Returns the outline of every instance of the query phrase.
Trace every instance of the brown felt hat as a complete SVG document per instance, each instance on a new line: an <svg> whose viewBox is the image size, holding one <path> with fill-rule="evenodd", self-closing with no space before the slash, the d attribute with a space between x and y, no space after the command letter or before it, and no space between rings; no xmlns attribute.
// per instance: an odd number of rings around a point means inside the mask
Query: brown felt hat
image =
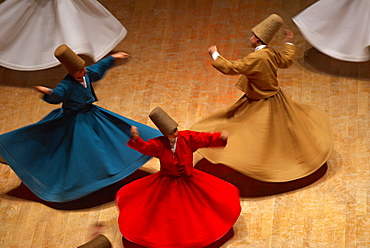
<svg viewBox="0 0 370 248"><path fill-rule="evenodd" d="M85 67L85 61L69 48L67 45L63 44L64 45L61 45L55 50L54 55L61 63L71 75L82 69Z"/></svg>
<svg viewBox="0 0 370 248"><path fill-rule="evenodd" d="M111 248L112 246L111 242L109 241L107 237L101 234L99 234L99 235L90 241L89 242L77 247L78 248Z"/></svg>
<svg viewBox="0 0 370 248"><path fill-rule="evenodd" d="M264 20L253 28L252 29L253 34L259 38L264 44L268 44L279 29L283 24L283 20L279 15L275 14L272 14Z"/></svg>
<svg viewBox="0 0 370 248"><path fill-rule="evenodd" d="M161 107L157 107L151 111L149 115L149 117L161 132L164 135L168 135L174 132L178 126L178 124L164 111Z"/></svg>

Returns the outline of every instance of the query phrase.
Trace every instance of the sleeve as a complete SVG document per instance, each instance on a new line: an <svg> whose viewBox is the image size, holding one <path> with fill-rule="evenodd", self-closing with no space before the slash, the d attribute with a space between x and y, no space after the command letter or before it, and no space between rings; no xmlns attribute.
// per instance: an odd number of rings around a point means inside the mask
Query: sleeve
<svg viewBox="0 0 370 248"><path fill-rule="evenodd" d="M113 56L108 56L108 57L101 60L95 64L92 65L87 67L88 73L90 77L92 82L98 81L99 80L104 76L105 72L113 66L115 60Z"/></svg>
<svg viewBox="0 0 370 248"><path fill-rule="evenodd" d="M43 97L43 100L51 104L58 104L62 102L68 94L70 86L69 81L65 79L61 81L55 89L52 89L52 94L48 95L49 94L45 94Z"/></svg>
<svg viewBox="0 0 370 248"><path fill-rule="evenodd" d="M213 60L215 60L220 56L219 52L215 51L212 55Z"/></svg>
<svg viewBox="0 0 370 248"><path fill-rule="evenodd" d="M127 146L145 155L149 156L158 157L159 145L159 143L157 139L149 139L148 142L144 141L141 137L139 137L135 140L131 137L129 141L127 142Z"/></svg>
<svg viewBox="0 0 370 248"><path fill-rule="evenodd" d="M221 132L217 132L211 133L203 132L187 131L190 138L192 148L193 152L200 148L207 147L222 147L226 146L227 142L226 140L220 138L221 134Z"/></svg>
<svg viewBox="0 0 370 248"><path fill-rule="evenodd" d="M287 68L293 64L293 60L295 53L296 48L294 44L289 43L285 43L284 45L284 49L282 53L279 53L279 61L278 68Z"/></svg>
<svg viewBox="0 0 370 248"><path fill-rule="evenodd" d="M258 65L259 58L257 58L251 54L246 57L242 59L233 61L230 61L226 59L222 56L218 56L216 60L213 61L212 65L218 70L222 73L228 75L235 75L242 74L247 75L253 72L256 65Z"/></svg>

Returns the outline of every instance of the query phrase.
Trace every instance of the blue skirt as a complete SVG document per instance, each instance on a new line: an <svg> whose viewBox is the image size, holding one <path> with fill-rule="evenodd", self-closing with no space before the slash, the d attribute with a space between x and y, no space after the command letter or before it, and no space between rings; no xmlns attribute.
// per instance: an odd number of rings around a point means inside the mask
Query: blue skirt
<svg viewBox="0 0 370 248"><path fill-rule="evenodd" d="M0 155L14 171L28 188L37 196L45 201L56 202L65 202L77 199L117 182L128 176L139 168L151 158L129 148L126 144L130 137L130 129L131 125L137 126L141 137L145 140L159 136L162 134L157 130L119 115L93 104L89 111L82 113L67 115L63 114L63 110L59 108L53 111L37 123L0 135Z"/></svg>

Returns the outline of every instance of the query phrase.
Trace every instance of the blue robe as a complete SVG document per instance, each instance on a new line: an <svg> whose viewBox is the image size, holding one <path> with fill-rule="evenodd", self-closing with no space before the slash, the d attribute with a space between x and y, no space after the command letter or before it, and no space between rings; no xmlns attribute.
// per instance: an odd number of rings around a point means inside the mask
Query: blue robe
<svg viewBox="0 0 370 248"><path fill-rule="evenodd" d="M86 78L87 88L83 86L70 75L66 76L53 91L52 95L45 95L43 100L54 105L62 102L62 107L54 110L37 123L0 135L0 155L33 193L43 200L53 202L65 202L77 199L119 181L134 172L151 158L129 148L125 145L131 136L130 131L131 124L139 128L141 136L145 139L153 138L161 135L159 131L109 111L93 104L97 99L93 89L91 83L102 78L106 70L114 64L114 58L110 56L87 68Z"/></svg>

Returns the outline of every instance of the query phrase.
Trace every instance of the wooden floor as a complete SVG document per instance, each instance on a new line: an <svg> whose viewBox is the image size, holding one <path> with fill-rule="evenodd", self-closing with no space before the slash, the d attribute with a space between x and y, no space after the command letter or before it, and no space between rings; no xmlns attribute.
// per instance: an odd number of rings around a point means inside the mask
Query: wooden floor
<svg viewBox="0 0 370 248"><path fill-rule="evenodd" d="M273 12L281 15L285 21L284 27L295 31L295 43L297 47L296 62L291 68L279 72L280 83L286 94L296 101L321 108L330 116L334 133L334 149L328 163L328 171L321 179L306 187L290 192L264 197L241 197L242 212L235 226L235 236L223 246L232 248L251 247L306 247L361 248L370 247L370 163L369 159L370 139L370 63L345 63L328 58L311 47L298 31L291 18L316 0L160 0L98 0L117 17L128 30L128 34L116 49L129 52L133 58L128 62L110 70L104 79L96 84L96 92L99 98L98 105L132 119L154 127L148 117L149 110L161 105L179 124L181 129L187 129L196 121L215 111L231 105L243 94L234 87L238 77L223 75L212 68L207 49L209 45L215 44L226 58L237 59L251 52L248 42L251 28ZM122 247L121 237L117 224L118 211L113 201L109 201L78 209L57 207L9 194L10 191L19 189L20 180L7 165L0 164L0 247L5 248L51 247L56 248L76 247L90 240L92 236L92 226L98 222L104 225L103 233L109 238L115 248ZM35 72L19 72L0 67L0 133L4 133L36 122L56 107L43 102L31 86L41 84L53 87L66 74L61 67ZM145 171L158 171L158 160L153 159L144 166ZM280 31L271 45L277 48L282 48L284 33Z"/></svg>

